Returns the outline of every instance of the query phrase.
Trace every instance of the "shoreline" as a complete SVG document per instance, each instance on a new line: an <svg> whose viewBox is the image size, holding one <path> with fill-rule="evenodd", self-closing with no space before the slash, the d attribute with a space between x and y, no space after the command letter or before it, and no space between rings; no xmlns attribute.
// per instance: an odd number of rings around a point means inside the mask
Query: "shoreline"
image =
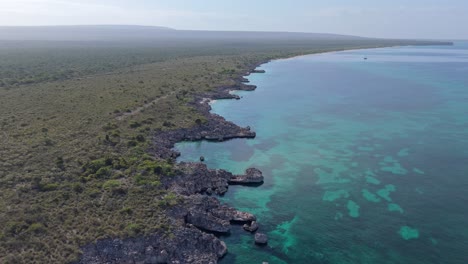
<svg viewBox="0 0 468 264"><path fill-rule="evenodd" d="M255 138L257 134L248 127L243 128L219 115L211 113L211 104L222 99L241 99L231 91L253 91L257 88L254 84L249 86L247 77L254 73L262 73L257 69L265 64L278 60L286 60L304 56L356 50L397 47L397 45L385 46L324 51L303 54L287 57L262 60L247 66L247 71L232 78L235 83L229 86L218 87L209 92L196 94L193 99L188 105L193 107L204 116L205 120L190 128L162 131L155 133L153 137L153 146L149 149L149 153L159 158L173 161L179 173L177 176L164 179L163 184L164 188L173 192L180 196L181 203L167 209L166 214L170 217L169 221L172 227L170 233L173 237L163 232L156 233L150 236L125 239L111 239L98 241L95 245L89 245L83 248L84 256L79 263L124 262L134 260L132 253L136 252L145 259L154 259L161 263L170 263L174 260L182 263L200 263L211 262L215 263L227 253L227 245L219 238L219 234L228 234L233 225L240 223L252 224L256 219L252 214L238 211L234 208L221 204L218 198L211 195L223 195L234 182L233 178L248 177L248 172L244 175L235 175L224 170L212 170L200 162L175 162L180 153L174 150L174 145L179 142L188 141L194 142L203 140L221 142L236 138ZM187 262L187 257L192 261ZM148 251L149 246L153 249Z"/></svg>

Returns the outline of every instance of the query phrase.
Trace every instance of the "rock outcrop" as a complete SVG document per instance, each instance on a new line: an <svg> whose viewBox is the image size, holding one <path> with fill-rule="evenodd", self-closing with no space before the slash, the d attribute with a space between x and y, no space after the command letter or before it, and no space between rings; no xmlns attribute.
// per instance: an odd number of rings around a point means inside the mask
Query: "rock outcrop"
<svg viewBox="0 0 468 264"><path fill-rule="evenodd" d="M247 185L252 184L259 184L263 183L264 179L263 175L261 171L255 168L250 168L246 170L246 174L244 175L240 175L232 176L229 180L229 184L243 184Z"/></svg>
<svg viewBox="0 0 468 264"><path fill-rule="evenodd" d="M212 193L220 195L224 194L228 189L228 184L229 180L232 176L232 174L223 170L216 170L208 169L206 164L200 163L186 163L182 162L177 165L177 167L180 172L177 176L169 177L162 179L163 186L167 189L181 195L204 194L212 194Z"/></svg>
<svg viewBox="0 0 468 264"><path fill-rule="evenodd" d="M205 231L216 233L229 233L231 227L229 221L219 218L215 217L212 213L207 212L195 211L189 211L186 217L186 222L195 226L196 227L201 229Z"/></svg>
<svg viewBox="0 0 468 264"><path fill-rule="evenodd" d="M250 72L253 73L266 73L266 71L264 70L260 70L256 69Z"/></svg>
<svg viewBox="0 0 468 264"><path fill-rule="evenodd" d="M246 174L242 175L234 175L231 173L224 170L216 169L218 170L208 169L206 164L200 163L190 163L182 162L177 165L177 168L180 173L179 175L168 178L163 178L162 182L165 189L170 190L178 194L184 195L201 194L213 194L222 195L227 192L229 184L244 185L255 185L263 183L264 177L261 171L255 168L250 168L246 170Z"/></svg>
<svg viewBox="0 0 468 264"><path fill-rule="evenodd" d="M184 202L176 206L170 210L169 214L176 219L184 219L185 223L190 224L203 230L214 233L229 233L231 228L231 222L251 223L251 222L256 220L256 217L252 214L246 212L242 212L226 205L221 204L217 198L196 194L198 195L191 195L184 198Z"/></svg>
<svg viewBox="0 0 468 264"><path fill-rule="evenodd" d="M161 132L154 137L154 147L149 151L156 156L165 159L178 157L181 154L171 149L176 142L187 141L198 141L202 140L213 141L224 141L236 138L256 138L256 133L246 128L242 128L232 123L227 121L222 117L218 115L210 115L209 119L205 122L190 128Z"/></svg>
<svg viewBox="0 0 468 264"><path fill-rule="evenodd" d="M255 243L259 245L266 245L268 242L268 238L266 234L260 233L256 233L255 236Z"/></svg>
<svg viewBox="0 0 468 264"><path fill-rule="evenodd" d="M243 229L247 231L252 233L257 231L259 227L256 221L252 221L250 225L249 224L245 224L243 225Z"/></svg>
<svg viewBox="0 0 468 264"><path fill-rule="evenodd" d="M147 237L142 237L123 239L110 239L100 240L83 248L83 254L78 264L124 263L191 263L195 264L210 263L217 263L217 260L222 257L227 253L227 248L224 242L220 240L213 235L201 231L196 228L188 228L182 227L171 231L171 235L161 234L157 233Z"/></svg>

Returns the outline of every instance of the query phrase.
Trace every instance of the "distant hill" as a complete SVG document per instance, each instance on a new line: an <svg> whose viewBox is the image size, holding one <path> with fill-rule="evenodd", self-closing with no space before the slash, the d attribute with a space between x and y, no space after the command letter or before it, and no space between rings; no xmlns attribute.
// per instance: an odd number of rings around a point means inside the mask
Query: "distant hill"
<svg viewBox="0 0 468 264"><path fill-rule="evenodd" d="M51 41L78 41L115 40L131 38L143 39L150 38L164 32L173 31L173 29L162 27L114 25L98 25L94 26L14 26L0 26L0 40L28 40Z"/></svg>
<svg viewBox="0 0 468 264"><path fill-rule="evenodd" d="M293 39L298 40L304 40L319 39L323 40L342 39L363 39L359 37L332 34L314 33L274 32L254 32L232 31L205 31L177 30L165 27L147 26L111 25L97 25L95 26L28 26L24 27L8 26L0 26L0 40L9 40L60 41L130 41L134 40L139 41L143 40L172 39L181 39L196 40L207 39L246 40L250 39L263 40Z"/></svg>

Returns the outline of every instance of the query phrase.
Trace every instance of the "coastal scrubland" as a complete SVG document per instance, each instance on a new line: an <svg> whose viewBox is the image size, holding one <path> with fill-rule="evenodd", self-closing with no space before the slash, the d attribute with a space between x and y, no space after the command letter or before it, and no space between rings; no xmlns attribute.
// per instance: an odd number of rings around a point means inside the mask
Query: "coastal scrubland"
<svg viewBox="0 0 468 264"><path fill-rule="evenodd" d="M138 236L161 230L170 234L171 226L166 220L165 211L179 201L177 195L160 187L162 177L172 177L178 173L178 167L173 158L163 160L153 156L147 149L154 148L152 136L163 131L191 127L207 120L189 104L196 94L231 85L253 65L276 58L336 50L430 43L420 41L334 38L330 39L220 39L175 39L136 41L28 41L0 40L0 224L0 263L64 263L78 260L82 246L102 238Z"/></svg>

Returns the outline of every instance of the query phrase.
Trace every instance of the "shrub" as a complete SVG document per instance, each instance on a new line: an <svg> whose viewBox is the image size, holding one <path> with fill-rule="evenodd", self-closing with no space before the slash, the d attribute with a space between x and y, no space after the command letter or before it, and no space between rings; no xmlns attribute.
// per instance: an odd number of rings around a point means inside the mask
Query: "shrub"
<svg viewBox="0 0 468 264"><path fill-rule="evenodd" d="M122 214L127 215L131 215L133 212L132 208L128 207L125 207L123 208L119 211L121 215Z"/></svg>
<svg viewBox="0 0 468 264"><path fill-rule="evenodd" d="M30 225L27 230L29 232L37 234L44 233L46 232L46 229L43 224L39 223L34 223Z"/></svg>
<svg viewBox="0 0 468 264"><path fill-rule="evenodd" d="M107 191L111 191L114 194L124 194L126 193L126 189L123 185L119 180L108 180L102 185L103 189Z"/></svg>
<svg viewBox="0 0 468 264"><path fill-rule="evenodd" d="M137 128L142 126L142 124L138 122L134 121L132 122L131 122L129 126L131 127L129 128Z"/></svg>
<svg viewBox="0 0 468 264"><path fill-rule="evenodd" d="M107 167L103 167L99 168L99 169L95 174L97 177L102 178L110 176L111 172L111 169L110 168L106 166Z"/></svg>
<svg viewBox="0 0 468 264"><path fill-rule="evenodd" d="M83 192L84 188L82 184L78 183L73 183L72 186L72 190L76 192L76 193L80 193Z"/></svg>
<svg viewBox="0 0 468 264"><path fill-rule="evenodd" d="M103 129L106 131L111 130L119 128L118 127L116 123L107 123L107 124L103 126Z"/></svg>
<svg viewBox="0 0 468 264"><path fill-rule="evenodd" d="M44 183L40 182L38 186L39 191L44 192L53 191L58 189L59 185L56 183Z"/></svg>
<svg viewBox="0 0 468 264"><path fill-rule="evenodd" d="M88 174L92 174L96 173L99 169L106 166L106 159L102 158L103 159L97 159L92 161L88 163L83 167L84 171Z"/></svg>
<svg viewBox="0 0 468 264"><path fill-rule="evenodd" d="M128 141L127 146L130 147L136 147L138 145L137 141L133 140L129 140L131 141Z"/></svg>
<svg viewBox="0 0 468 264"><path fill-rule="evenodd" d="M56 166L62 170L66 169L65 168L64 163L64 161L62 157L58 157L56 161Z"/></svg>
<svg viewBox="0 0 468 264"><path fill-rule="evenodd" d="M151 176L144 176L140 174L139 174L135 176L135 183L136 185L152 187L157 187L161 185L161 183L158 178L158 177L153 175Z"/></svg>
<svg viewBox="0 0 468 264"><path fill-rule="evenodd" d="M140 234L141 229L140 225L136 224L137 223L133 223L128 225L127 225L125 229L128 235L130 236L134 236L138 234L139 232Z"/></svg>
<svg viewBox="0 0 468 264"><path fill-rule="evenodd" d="M121 182L117 180L109 180L105 182L102 187L104 188L102 189L109 190L113 190L117 188L120 188L121 186Z"/></svg>
<svg viewBox="0 0 468 264"><path fill-rule="evenodd" d="M165 195L161 201L159 201L159 205L166 206L173 206L177 204L178 202L178 198L176 194L171 192L172 193L168 193L170 194Z"/></svg>
<svg viewBox="0 0 468 264"><path fill-rule="evenodd" d="M140 142L144 142L145 141L145 137L142 135L137 135L136 138L136 140Z"/></svg>

